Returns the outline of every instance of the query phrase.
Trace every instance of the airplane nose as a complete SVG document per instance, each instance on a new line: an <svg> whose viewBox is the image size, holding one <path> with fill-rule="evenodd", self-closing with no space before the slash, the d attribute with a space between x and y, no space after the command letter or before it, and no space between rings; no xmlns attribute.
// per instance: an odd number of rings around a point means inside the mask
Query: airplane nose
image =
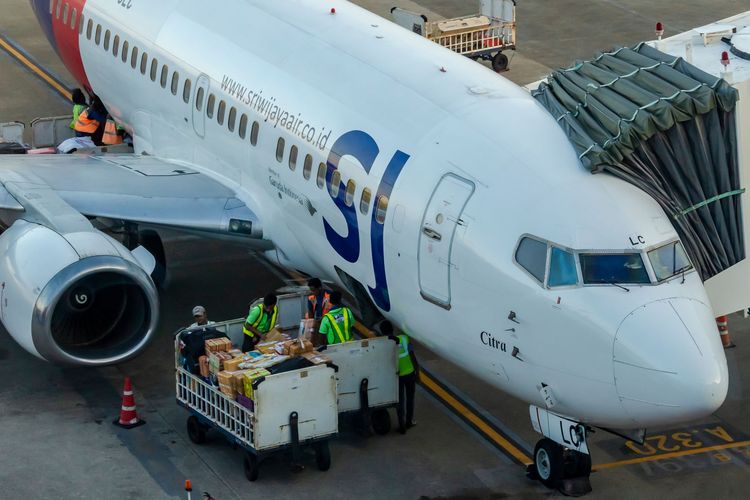
<svg viewBox="0 0 750 500"><path fill-rule="evenodd" d="M670 298L649 303L631 312L621 323L614 340L613 357L615 383L622 407L635 426L642 427L669 424L703 418L718 409L726 397L728 385L727 363L711 308L698 300L686 298Z"/></svg>

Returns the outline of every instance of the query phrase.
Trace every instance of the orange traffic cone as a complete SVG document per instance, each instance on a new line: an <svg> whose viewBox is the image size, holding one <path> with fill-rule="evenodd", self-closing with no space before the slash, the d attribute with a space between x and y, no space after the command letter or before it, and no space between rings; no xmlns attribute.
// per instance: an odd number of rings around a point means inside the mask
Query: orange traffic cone
<svg viewBox="0 0 750 500"><path fill-rule="evenodd" d="M136 408L130 377L125 377L123 393L121 410L119 419L115 420L114 424L124 428L129 429L145 424L144 420L138 418Z"/></svg>
<svg viewBox="0 0 750 500"><path fill-rule="evenodd" d="M732 341L728 331L728 321L727 316L720 316L716 318L717 325L720 335L723 347L726 349L736 347L736 346Z"/></svg>

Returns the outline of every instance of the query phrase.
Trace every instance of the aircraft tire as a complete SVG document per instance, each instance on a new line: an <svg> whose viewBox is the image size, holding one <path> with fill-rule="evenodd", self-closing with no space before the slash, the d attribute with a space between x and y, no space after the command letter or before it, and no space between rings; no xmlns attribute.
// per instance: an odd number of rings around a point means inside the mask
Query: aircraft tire
<svg viewBox="0 0 750 500"><path fill-rule="evenodd" d="M543 438L537 444L534 451L534 463L537 477L543 484L549 488L556 489L559 485L563 476L564 468L564 459L563 448L558 444L547 438Z"/></svg>

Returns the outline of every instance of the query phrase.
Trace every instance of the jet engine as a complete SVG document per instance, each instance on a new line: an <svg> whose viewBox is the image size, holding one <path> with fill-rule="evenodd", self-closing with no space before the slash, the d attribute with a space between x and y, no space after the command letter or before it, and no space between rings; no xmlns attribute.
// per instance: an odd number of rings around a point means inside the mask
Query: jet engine
<svg viewBox="0 0 750 500"><path fill-rule="evenodd" d="M158 293L149 275L154 259L141 248L131 252L114 239L95 229L61 234L43 225L18 219L0 238L0 319L12 337L27 351L50 362L90 366L100 366L122 362L143 350L155 332L158 318Z"/></svg>

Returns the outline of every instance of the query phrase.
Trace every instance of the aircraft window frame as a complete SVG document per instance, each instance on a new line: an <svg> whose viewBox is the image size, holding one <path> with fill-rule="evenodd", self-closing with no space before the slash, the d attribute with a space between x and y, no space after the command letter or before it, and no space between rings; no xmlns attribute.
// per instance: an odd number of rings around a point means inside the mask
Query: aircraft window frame
<svg viewBox="0 0 750 500"><path fill-rule="evenodd" d="M172 94L176 96L179 89L179 72L175 71L172 73L172 77L170 85L170 90Z"/></svg>
<svg viewBox="0 0 750 500"><path fill-rule="evenodd" d="M90 41L93 33L93 20L89 18L88 21L86 29L86 38Z"/></svg>
<svg viewBox="0 0 750 500"><path fill-rule="evenodd" d="M228 115L227 124L228 129L230 132L234 132L236 123L236 114L237 112L236 107L232 106L229 111Z"/></svg>
<svg viewBox="0 0 750 500"><path fill-rule="evenodd" d="M71 30L75 30L77 23L78 15L77 8L74 7L71 12L70 23L70 28Z"/></svg>
<svg viewBox="0 0 750 500"><path fill-rule="evenodd" d="M86 18L82 11L79 20L78 29L78 33L79 37L83 35L84 29L86 22Z"/></svg>
<svg viewBox="0 0 750 500"><path fill-rule="evenodd" d="M277 162L281 163L283 161L285 149L285 139L281 136L280 136L277 141L276 150L276 158Z"/></svg>
<svg viewBox="0 0 750 500"><path fill-rule="evenodd" d="M645 252L648 262L650 266L656 283L661 283L693 270L694 268L684 247L679 239L675 239L663 244L653 247ZM666 266L656 261L661 259L661 252L671 246L674 247L672 251L673 257L673 271L667 271L666 275L659 270L665 268ZM680 250L681 258L686 264L677 268L678 247Z"/></svg>
<svg viewBox="0 0 750 500"><path fill-rule="evenodd" d="M62 24L67 26L69 9L69 4L70 3L66 2L63 9Z"/></svg>
<svg viewBox="0 0 750 500"><path fill-rule="evenodd" d="M370 206L372 199L372 193L371 189L366 187L362 191L360 199L359 208L361 214L365 215L369 212Z"/></svg>
<svg viewBox="0 0 750 500"><path fill-rule="evenodd" d="M137 46L132 46L131 50L130 61L130 65L132 69L136 69L136 68L138 64L138 56L139 50Z"/></svg>
<svg viewBox="0 0 750 500"><path fill-rule="evenodd" d="M54 11L55 3L56 0L50 0L50 2L49 13L52 15ZM57 1L61 1L63 0L59 0Z"/></svg>
<svg viewBox="0 0 750 500"><path fill-rule="evenodd" d="M127 63L130 55L130 46L128 41L124 40L122 44L121 52L120 57L122 63Z"/></svg>
<svg viewBox="0 0 750 500"><path fill-rule="evenodd" d="M114 37L112 44L112 49L113 57L117 58L119 56L120 38L118 34L117 33Z"/></svg>
<svg viewBox="0 0 750 500"><path fill-rule="evenodd" d="M351 207L353 205L356 188L356 183L353 179L349 179L346 185L345 191L344 202L347 206Z"/></svg>
<svg viewBox="0 0 750 500"><path fill-rule="evenodd" d="M58 19L60 19L61 8L63 1L64 0L59 0L56 7L55 17Z"/></svg>
<svg viewBox="0 0 750 500"><path fill-rule="evenodd" d="M109 51L110 44L111 30L107 29L104 34L103 44L103 48L105 51Z"/></svg>
<svg viewBox="0 0 750 500"><path fill-rule="evenodd" d="M102 31L102 27L101 24L97 24L94 40L96 45L99 46L101 42Z"/></svg>
<svg viewBox="0 0 750 500"><path fill-rule="evenodd" d="M337 198L339 194L340 190L341 178L341 174L339 170L335 169L332 174L329 189L329 193L332 198Z"/></svg>
<svg viewBox="0 0 750 500"><path fill-rule="evenodd" d="M159 65L158 60L155 56L151 61L150 74L150 78L152 82L156 82L157 74Z"/></svg>
<svg viewBox="0 0 750 500"><path fill-rule="evenodd" d="M183 83L183 89L182 96L183 100L185 103L189 103L192 89L192 83L190 78L186 78Z"/></svg>
<svg viewBox="0 0 750 500"><path fill-rule="evenodd" d="M385 222L389 201L389 197L383 194L377 196L377 200L375 206L375 221L379 224L383 225Z"/></svg>
<svg viewBox="0 0 750 500"><path fill-rule="evenodd" d="M546 287L550 289L571 288L579 286L582 281L576 252L572 250L548 242L548 258L547 256L548 266L546 272ZM569 258L567 264L560 260L556 260L555 252L562 254L561 257L568 256ZM562 280L553 284L553 271L560 274L560 279L556 273L554 278ZM574 278L575 282L570 282L570 278ZM574 276L571 276L571 270Z"/></svg>
<svg viewBox="0 0 750 500"><path fill-rule="evenodd" d="M202 112L203 108L203 104L205 96L205 91L204 87L198 87L197 92L196 90L195 107L196 111L201 112Z"/></svg>
<svg viewBox="0 0 750 500"><path fill-rule="evenodd" d="M290 148L289 156L288 160L288 164L290 171L294 171L296 169L296 165L298 157L298 154L299 150L297 146L293 144Z"/></svg>
<svg viewBox="0 0 750 500"><path fill-rule="evenodd" d="M247 127L249 119L247 114L246 113L242 113L239 123L239 128L238 133L240 138L244 140L246 138L247 134Z"/></svg>
<svg viewBox="0 0 750 500"><path fill-rule="evenodd" d="M206 114L208 118L213 118L214 114L214 109L216 102L215 104L216 99L215 94L211 93L210 93L208 97L206 108Z"/></svg>
<svg viewBox="0 0 750 500"><path fill-rule="evenodd" d="M160 84L161 88L166 89L167 84L169 75L169 68L167 64L164 64L162 67L160 77Z"/></svg>
<svg viewBox="0 0 750 500"><path fill-rule="evenodd" d="M549 261L550 247L549 242L537 237L527 234L523 234L519 239L515 247L513 254L513 261L518 265L521 270L539 284L543 286L547 282L547 278L549 266ZM541 268L538 260L541 249L538 247L530 250L536 253L529 255L524 255L523 259L519 259L519 254L522 250L522 247L527 241L544 246L544 260L541 264ZM541 269L541 277L537 274Z"/></svg>
<svg viewBox="0 0 750 500"><path fill-rule="evenodd" d="M319 188L323 189L325 186L325 176L327 168L326 163L320 161L316 175L316 184Z"/></svg>
<svg viewBox="0 0 750 500"><path fill-rule="evenodd" d="M313 158L311 154L306 154L303 165L302 175L305 180L309 180L311 176L312 165L313 163Z"/></svg>
<svg viewBox="0 0 750 500"><path fill-rule="evenodd" d="M220 100L219 103L217 111L217 122L219 125L223 125L225 116L226 108L226 103L224 100Z"/></svg>
<svg viewBox="0 0 750 500"><path fill-rule="evenodd" d="M140 70L141 74L145 76L148 68L148 53L144 51L141 54Z"/></svg>
<svg viewBox="0 0 750 500"><path fill-rule="evenodd" d="M582 284L585 286L620 285L649 285L653 283L646 264L646 259L644 253L640 251L630 251L624 250L622 251L582 251L578 252L578 258L581 271ZM587 265L584 260L596 258L603 259L615 257L625 257L632 258L637 257L640 261L642 273L640 281L629 279L618 279L614 276L605 280L587 281ZM622 265L632 271L638 268L632 267L626 263Z"/></svg>
<svg viewBox="0 0 750 500"><path fill-rule="evenodd" d="M256 146L258 142L259 133L260 125L258 121L253 121L253 123L251 129L250 138L250 142L252 146Z"/></svg>

